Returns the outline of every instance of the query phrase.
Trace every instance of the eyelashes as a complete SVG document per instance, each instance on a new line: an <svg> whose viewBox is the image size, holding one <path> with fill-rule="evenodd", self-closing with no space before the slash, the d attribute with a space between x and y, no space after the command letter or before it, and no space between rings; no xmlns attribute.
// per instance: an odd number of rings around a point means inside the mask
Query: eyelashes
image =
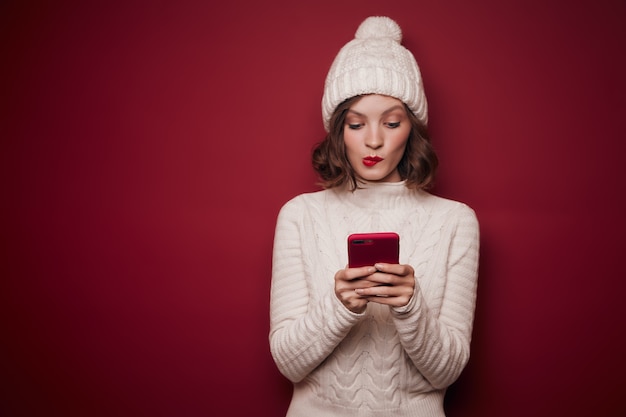
<svg viewBox="0 0 626 417"><path fill-rule="evenodd" d="M363 124L359 123L347 123L347 127L352 130L357 130L363 127ZM400 127L401 123L399 122L387 122L383 125L391 129L394 129Z"/></svg>

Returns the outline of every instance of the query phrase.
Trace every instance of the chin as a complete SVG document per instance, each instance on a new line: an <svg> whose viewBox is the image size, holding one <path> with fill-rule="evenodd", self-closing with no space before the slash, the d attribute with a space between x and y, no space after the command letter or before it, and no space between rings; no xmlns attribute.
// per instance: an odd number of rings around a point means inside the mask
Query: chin
<svg viewBox="0 0 626 417"><path fill-rule="evenodd" d="M398 182L402 180L397 176L393 175L389 173L386 173L378 175L370 171L369 175L360 175L359 178L369 182Z"/></svg>

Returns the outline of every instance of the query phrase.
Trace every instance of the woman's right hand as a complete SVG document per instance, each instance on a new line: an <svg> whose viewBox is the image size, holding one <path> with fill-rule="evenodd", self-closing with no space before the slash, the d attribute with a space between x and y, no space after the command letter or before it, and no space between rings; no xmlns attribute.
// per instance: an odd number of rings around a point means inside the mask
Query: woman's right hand
<svg viewBox="0 0 626 417"><path fill-rule="evenodd" d="M347 309L355 313L360 314L364 312L367 306L368 299L361 296L354 291L358 288L365 288L381 285L376 283L362 279L378 271L372 266L355 268L346 268L338 271L335 275L335 293L337 297Z"/></svg>

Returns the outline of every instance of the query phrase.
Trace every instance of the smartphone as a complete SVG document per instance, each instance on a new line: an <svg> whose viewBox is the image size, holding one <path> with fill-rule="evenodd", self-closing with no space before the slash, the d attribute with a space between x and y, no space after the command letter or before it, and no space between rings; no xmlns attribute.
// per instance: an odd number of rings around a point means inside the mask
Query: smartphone
<svg viewBox="0 0 626 417"><path fill-rule="evenodd" d="M392 232L384 232L382 233L365 233L351 234L348 238L348 256L349 260L348 265L351 268L366 266L371 266L379 262L384 263L399 264L399 234Z"/></svg>

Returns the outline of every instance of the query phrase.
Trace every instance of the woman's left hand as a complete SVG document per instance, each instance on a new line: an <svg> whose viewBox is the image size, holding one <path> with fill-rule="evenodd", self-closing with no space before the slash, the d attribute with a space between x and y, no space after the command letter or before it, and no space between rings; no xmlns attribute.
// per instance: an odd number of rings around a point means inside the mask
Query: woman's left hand
<svg viewBox="0 0 626 417"><path fill-rule="evenodd" d="M360 297L365 298L370 302L388 305L395 307L403 307L408 303L413 295L415 288L415 284L414 269L409 265L379 263L375 265L376 271L372 274L361 279L362 280L377 284L376 286L358 288L354 290Z"/></svg>

